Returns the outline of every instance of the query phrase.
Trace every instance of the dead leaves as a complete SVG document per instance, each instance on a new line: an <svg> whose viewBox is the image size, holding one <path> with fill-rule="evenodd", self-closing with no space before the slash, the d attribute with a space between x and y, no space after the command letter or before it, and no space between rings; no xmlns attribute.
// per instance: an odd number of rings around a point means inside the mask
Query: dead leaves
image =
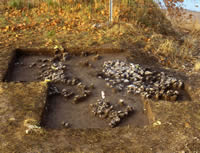
<svg viewBox="0 0 200 153"><path fill-rule="evenodd" d="M17 39L24 37L29 37L31 38L34 34L38 37L45 37L46 32L50 38L55 37L56 40L60 33L60 35L72 33L78 36L81 32L87 31L93 36L95 41L104 41L104 37L107 36L104 31L108 30L101 27L102 31L98 31L97 29L92 29L90 25L105 23L109 20L109 7L108 2L96 1L95 8L93 3L90 4L74 2L73 0L66 0L69 5L58 7L54 7L46 3L41 3L36 7L32 9L20 10L10 9L6 11L3 15L8 22L7 25L0 28L0 32L4 32L5 36L5 42L9 44L8 39L11 42ZM113 11L114 17L114 21L123 21L128 22L131 20L133 20L138 17L136 10L130 5L124 6L126 5L122 4L126 2L121 2L115 6ZM107 37L113 36L113 39L119 39L128 33L133 36L133 32L128 29L132 29L133 28L123 28L128 30L128 31L123 32L121 28L118 32L112 33ZM136 0L135 2L139 3L140 6L145 5L145 0ZM144 32L148 33L151 29L144 28ZM43 39L47 42L47 46L52 43L47 40ZM149 9L150 14L151 13L152 9ZM11 37L8 33L12 33ZM143 41L149 42L149 40L145 40ZM107 41L112 41L111 39ZM143 8L139 10L143 10Z"/></svg>

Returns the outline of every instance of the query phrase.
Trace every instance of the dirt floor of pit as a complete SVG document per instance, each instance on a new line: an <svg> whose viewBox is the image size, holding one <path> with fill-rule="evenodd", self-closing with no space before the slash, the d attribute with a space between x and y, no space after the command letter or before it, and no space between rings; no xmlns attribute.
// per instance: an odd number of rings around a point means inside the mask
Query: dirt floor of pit
<svg viewBox="0 0 200 153"><path fill-rule="evenodd" d="M127 105L131 106L135 109L134 113L130 114L127 118L123 120L120 126L125 126L129 125L135 127L142 127L148 124L148 120L143 110L143 105L141 101L140 96L127 94L126 92L117 92L113 89L106 86L106 82L102 79L98 78L97 75L98 71L100 71L104 61L109 60L118 59L123 60L127 60L127 57L122 54L112 55L114 54L105 54L101 55L100 59L96 59L96 55L86 56L74 56L65 62L67 66L67 75L72 78L76 78L80 79L82 83L88 86L93 85L95 89L92 89L92 95L83 101L79 102L78 104L74 104L72 98L66 99L62 96L58 95L54 96L48 96L46 106L43 115L41 124L45 127L50 128L63 128L62 122L69 122L72 128L103 128L108 127L108 122L107 120L96 117L91 113L90 104L96 103L98 99L101 99L101 91L104 91L106 94L106 99L114 106L116 110L123 110L126 106L122 106L118 103L119 99L123 99ZM47 65L50 63L42 62L46 59L51 59L51 56L25 55L17 55L6 78L6 81L11 82L29 82L42 81L38 76L45 67L40 68L43 63ZM69 86L63 83L56 83L55 85L60 91L64 88L69 90L78 95L79 94L77 86ZM30 67L34 62L37 65Z"/></svg>

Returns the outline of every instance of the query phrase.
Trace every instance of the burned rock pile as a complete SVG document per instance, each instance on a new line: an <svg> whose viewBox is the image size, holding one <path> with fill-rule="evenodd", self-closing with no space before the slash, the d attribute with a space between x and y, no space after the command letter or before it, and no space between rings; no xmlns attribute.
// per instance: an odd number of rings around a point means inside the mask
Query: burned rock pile
<svg viewBox="0 0 200 153"><path fill-rule="evenodd" d="M109 121L109 126L111 127L115 127L125 118L131 113L135 111L134 110L131 106L127 105L125 110L118 110L120 111L115 110L113 105L110 105L112 104L106 101L104 100L106 99L100 99L96 101L98 102L90 105L92 113L96 116L100 117L98 118L108 119Z"/></svg>
<svg viewBox="0 0 200 153"><path fill-rule="evenodd" d="M184 87L182 86L184 85L182 81L171 76L167 76L164 72L160 72L152 71L148 68L144 68L137 64L129 63L123 62L125 61L115 60L111 60L109 61L105 61L103 65L102 75L103 79L107 82L106 85L111 88L115 88L119 91L121 91L125 89L128 93L141 94L143 97L148 98L153 98L157 100L162 99L176 101L179 95L180 95L178 90Z"/></svg>
<svg viewBox="0 0 200 153"><path fill-rule="evenodd" d="M42 70L41 73L39 77L42 79L51 81L56 82L65 82L67 78L66 74L65 76L65 72L66 66L61 62L57 62L59 63L52 63L49 67L46 63L44 66L44 69L42 66Z"/></svg>

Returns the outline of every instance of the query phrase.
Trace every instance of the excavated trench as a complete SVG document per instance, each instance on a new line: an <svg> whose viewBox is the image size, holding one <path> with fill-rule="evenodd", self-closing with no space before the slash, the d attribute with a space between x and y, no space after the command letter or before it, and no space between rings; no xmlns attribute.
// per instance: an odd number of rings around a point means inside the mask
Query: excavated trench
<svg viewBox="0 0 200 153"><path fill-rule="evenodd" d="M70 54L67 52L61 53L57 50L54 55L42 54L27 54L17 50L12 62L11 62L6 76L5 77L4 81L9 82L25 82L44 81L48 83L48 87L46 104L41 119L41 126L52 129L69 128L101 128L123 126L142 127L148 124L148 119L144 112L142 98L140 97L149 98L156 100L180 101L185 99L189 99L189 95L184 90L184 82L174 76L170 76L165 72L156 71L151 68L143 67L138 64L129 61L125 53L111 54L90 54L85 53L79 56Z"/></svg>

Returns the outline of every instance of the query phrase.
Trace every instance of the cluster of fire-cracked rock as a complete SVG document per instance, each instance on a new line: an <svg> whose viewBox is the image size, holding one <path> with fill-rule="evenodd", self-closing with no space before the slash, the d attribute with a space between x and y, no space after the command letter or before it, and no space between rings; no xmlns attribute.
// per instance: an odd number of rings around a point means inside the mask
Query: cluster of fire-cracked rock
<svg viewBox="0 0 200 153"><path fill-rule="evenodd" d="M80 82L81 83L75 84L77 85L73 87L78 88L78 92L76 92L76 93L71 90L72 89L62 88L60 91L54 84L50 84L49 87L48 94L49 96L60 95L64 97L66 99L72 99L72 102L75 103L75 104L85 100L87 98L91 95L91 91L84 85Z"/></svg>
<svg viewBox="0 0 200 153"><path fill-rule="evenodd" d="M30 65L28 66L31 68L37 66L40 68L40 72L38 77L37 79L49 81L52 83L49 85L49 89L48 94L50 96L57 95L61 95L67 99L73 98L73 103L78 103L86 99L91 93L91 92L86 85L83 84L80 80L81 79L71 77L68 75L67 74L67 66L64 62L70 58L70 55L66 52L61 54L56 54L53 58L47 59L40 59L36 62L38 63L33 63ZM74 93L73 91L68 89L64 87L60 90L59 90L54 83L58 83L60 82L66 85L66 86L70 86L77 89L75 91L78 89L79 92L78 93Z"/></svg>
<svg viewBox="0 0 200 153"><path fill-rule="evenodd" d="M42 65L40 66L41 70L41 72L38 79L43 79L55 82L66 82L67 78L66 74L65 73L65 72L67 68L65 64L64 64L62 60L61 61L58 57L54 57L54 58L50 60L46 60L46 61L44 60Z"/></svg>
<svg viewBox="0 0 200 153"><path fill-rule="evenodd" d="M90 105L92 113L96 116L100 117L98 118L108 119L110 121L109 124L110 127L115 127L126 117L135 110L130 106L126 106L126 110L124 111L119 110L121 111L119 111L115 110L113 105L110 105L112 104L108 102L104 99L99 99L98 98L97 103L93 104Z"/></svg>
<svg viewBox="0 0 200 153"><path fill-rule="evenodd" d="M142 68L140 65L131 63L127 63L123 61L117 60L111 60L109 61L105 61L103 65L103 71L102 69L103 74L99 77L103 77L107 83L106 84L108 87L113 88L113 87L120 91L124 89L129 93L141 94L143 97L148 98L154 98L157 100L162 99L169 100L173 100L171 101L177 100L178 96L180 95L178 89L180 89L184 86L182 81L170 76L167 76L164 72L160 72L152 71L148 68Z"/></svg>

